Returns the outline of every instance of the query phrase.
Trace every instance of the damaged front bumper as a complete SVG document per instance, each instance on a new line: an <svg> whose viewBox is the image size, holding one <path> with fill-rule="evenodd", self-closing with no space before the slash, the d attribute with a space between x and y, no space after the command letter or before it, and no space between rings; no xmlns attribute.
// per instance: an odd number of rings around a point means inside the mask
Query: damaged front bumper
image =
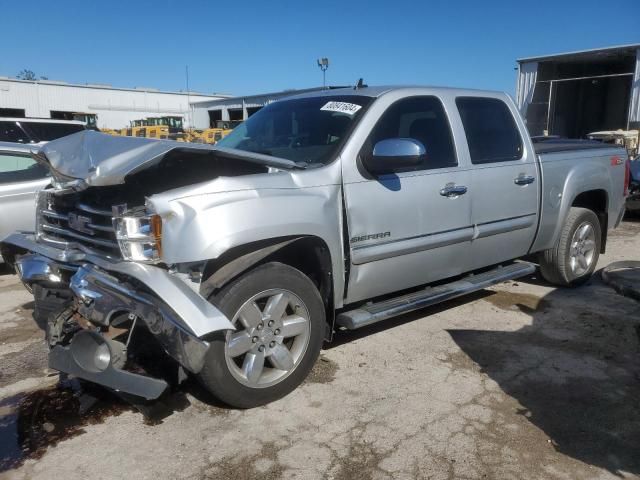
<svg viewBox="0 0 640 480"><path fill-rule="evenodd" d="M212 332L234 328L227 318L196 291L175 275L159 267L123 261L113 261L105 257L74 248L63 250L38 243L32 234L12 234L1 243L2 253L7 261L15 266L24 284L28 287L37 284L47 288L68 288L73 294L77 313L97 328L76 333L68 345L55 345L50 352L49 363L51 368L127 393L150 399L157 398L167 387L166 382L123 370L112 360L127 354L117 351L119 345L100 333L101 327L108 328L115 315L127 314L143 321L167 354L190 372L197 373L202 369L209 345L202 337Z"/></svg>

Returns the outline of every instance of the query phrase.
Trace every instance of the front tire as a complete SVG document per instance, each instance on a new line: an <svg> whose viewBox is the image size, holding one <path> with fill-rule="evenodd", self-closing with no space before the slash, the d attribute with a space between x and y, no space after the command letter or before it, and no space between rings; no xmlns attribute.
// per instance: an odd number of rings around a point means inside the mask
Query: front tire
<svg viewBox="0 0 640 480"><path fill-rule="evenodd" d="M590 279L597 265L601 246L601 226L598 218L592 210L572 206L570 210L555 247L540 253L540 270L544 279L555 285L572 287L582 285Z"/></svg>
<svg viewBox="0 0 640 480"><path fill-rule="evenodd" d="M255 268L223 288L210 299L231 321L236 327L235 331L217 332L209 339L210 345L203 369L197 376L201 383L218 399L231 406L241 408L251 408L277 400L294 390L306 377L317 360L324 339L325 317L324 305L317 288L309 278L297 269L280 263L272 262Z"/></svg>

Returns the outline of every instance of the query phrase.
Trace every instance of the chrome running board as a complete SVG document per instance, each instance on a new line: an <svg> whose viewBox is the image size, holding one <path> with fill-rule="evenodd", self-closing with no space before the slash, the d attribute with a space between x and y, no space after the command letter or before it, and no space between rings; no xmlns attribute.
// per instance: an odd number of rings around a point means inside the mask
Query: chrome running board
<svg viewBox="0 0 640 480"><path fill-rule="evenodd" d="M472 274L459 280L415 292L375 303L370 303L355 309L342 312L337 316L336 321L338 325L350 330L357 329L396 316L452 299L505 281L522 277L534 273L536 269L536 265L526 262L517 262L497 267L491 270L478 274Z"/></svg>

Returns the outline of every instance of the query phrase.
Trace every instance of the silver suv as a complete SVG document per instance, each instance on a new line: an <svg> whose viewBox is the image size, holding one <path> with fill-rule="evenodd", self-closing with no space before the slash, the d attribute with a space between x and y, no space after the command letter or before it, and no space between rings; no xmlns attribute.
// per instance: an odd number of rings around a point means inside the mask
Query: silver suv
<svg viewBox="0 0 640 480"><path fill-rule="evenodd" d="M36 193L50 183L50 177L49 170L44 166L36 162L30 155L30 150L34 147L14 143L0 142L0 239L16 231L34 231L35 223ZM0 263L4 262L0 254Z"/></svg>

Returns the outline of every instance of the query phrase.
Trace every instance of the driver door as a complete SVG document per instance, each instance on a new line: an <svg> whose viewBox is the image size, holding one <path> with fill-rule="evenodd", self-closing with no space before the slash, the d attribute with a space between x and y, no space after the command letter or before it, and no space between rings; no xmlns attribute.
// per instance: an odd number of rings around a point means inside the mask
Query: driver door
<svg viewBox="0 0 640 480"><path fill-rule="evenodd" d="M351 266L345 303L351 303L438 280L462 273L467 265L470 243L473 236L470 195L471 172L460 163L447 114L442 101L434 96L403 97L389 105L379 118L361 150L356 169L344 175L344 191L349 238L349 247ZM393 138L411 138L422 143L426 150L426 158L423 163L406 171L393 171L386 175L375 176L366 171L362 160L373 152L373 148L378 141Z"/></svg>

